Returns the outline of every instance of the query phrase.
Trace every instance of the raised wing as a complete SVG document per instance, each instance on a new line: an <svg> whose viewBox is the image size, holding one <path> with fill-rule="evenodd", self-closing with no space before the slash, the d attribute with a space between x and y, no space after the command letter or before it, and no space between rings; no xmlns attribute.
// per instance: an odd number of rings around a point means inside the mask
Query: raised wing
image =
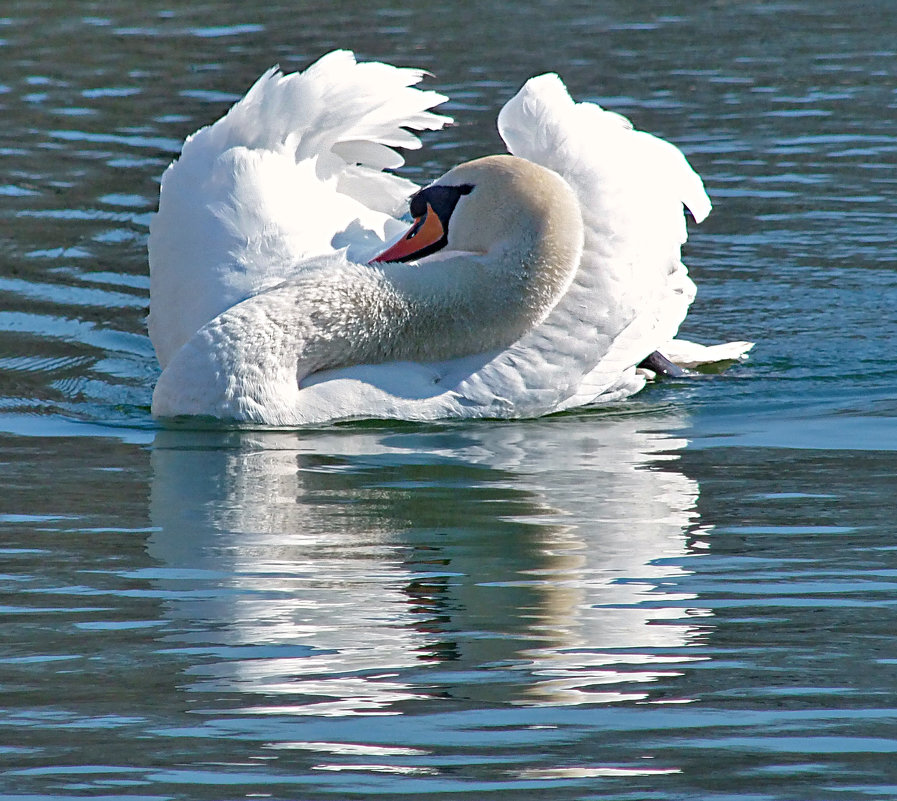
<svg viewBox="0 0 897 801"><path fill-rule="evenodd" d="M567 180L580 199L585 227L585 245L581 265L571 287L539 327L458 386L466 397L487 399L493 386L504 385L521 414L537 414L578 405L604 395L631 394L644 380L635 374L634 365L674 336L696 292L679 255L686 236L683 202L700 222L711 210L702 182L676 147L656 137L634 130L627 120L592 103L574 103L560 79L554 73L530 79L498 116L499 131L511 152L554 170Z"/></svg>
<svg viewBox="0 0 897 801"><path fill-rule="evenodd" d="M358 63L348 51L334 51L303 72L285 75L275 68L265 73L222 119L189 137L178 160L163 174L159 210L151 223L149 249L152 304L148 329L162 367L193 333L227 308L294 275L300 260L348 246L350 258L367 259L403 226L393 218L403 212L406 198L418 188L413 183L382 171L405 163L395 148L418 148L421 142L413 131L442 128L451 119L428 110L447 99L438 93L414 89L424 72L377 63Z"/></svg>

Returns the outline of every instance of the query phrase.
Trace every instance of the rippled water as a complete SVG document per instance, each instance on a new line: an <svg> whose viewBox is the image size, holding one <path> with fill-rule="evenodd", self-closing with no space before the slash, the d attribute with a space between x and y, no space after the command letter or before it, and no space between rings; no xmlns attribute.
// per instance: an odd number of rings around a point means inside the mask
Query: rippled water
<svg viewBox="0 0 897 801"><path fill-rule="evenodd" d="M895 336L897 9L892 3L670 2L652 5L617 2L426 4L387 3L139 4L25 0L0 19L0 158L0 656L0 799L460 798L557 799L879 799L897 796L897 586ZM272 62L296 69L335 46L433 71L429 85L450 95L455 128L428 136L404 172L421 181L460 161L496 149L495 111L530 74L557 69L577 97L598 100L680 145L705 179L716 209L693 233L685 254L700 291L684 332L698 340L755 339L751 361L721 376L656 385L622 406L525 422L412 425L358 424L295 432L160 431L147 410L158 369L143 325L149 295L144 241L160 175L188 133L216 118Z"/></svg>

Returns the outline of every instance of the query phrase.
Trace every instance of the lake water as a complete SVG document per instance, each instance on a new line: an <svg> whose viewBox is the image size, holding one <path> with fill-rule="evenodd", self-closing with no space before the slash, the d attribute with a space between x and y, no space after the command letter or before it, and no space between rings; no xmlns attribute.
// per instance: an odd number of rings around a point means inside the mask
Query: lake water
<svg viewBox="0 0 897 801"><path fill-rule="evenodd" d="M897 128L897 5L887 0L863 2L455 3L342 2L142 4L21 0L0 21L0 157L0 798L5 799L565 799L880 799L897 797L897 270ZM700 341L757 340L751 360L723 375L660 383L620 406L522 422L346 425L294 432L165 431L153 424L148 407L158 368L144 328L148 289L145 243L159 177L187 134L218 117L272 63L298 69L335 46L433 72L429 86L449 94L456 127L429 136L403 172L422 182L460 161L499 149L494 114L529 75L557 69L577 98L597 100L681 146L705 180L716 210L692 235L685 254L700 293L682 332Z"/></svg>

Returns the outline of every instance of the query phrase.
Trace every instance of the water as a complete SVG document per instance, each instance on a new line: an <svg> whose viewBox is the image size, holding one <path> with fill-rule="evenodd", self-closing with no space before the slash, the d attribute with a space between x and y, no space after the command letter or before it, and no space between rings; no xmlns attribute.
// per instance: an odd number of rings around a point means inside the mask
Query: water
<svg viewBox="0 0 897 801"><path fill-rule="evenodd" d="M896 10L892 3L668 2L655 7L618 2L434 4L307 3L166 5L25 0L0 21L2 134L0 192L0 799L471 798L544 799L879 799L897 796L897 546L895 542L895 198ZM660 384L618 407L525 422L412 425L356 424L296 432L163 431L148 416L157 366L143 326L149 294L144 247L160 174L188 133L218 117L267 66L301 67L334 46L430 70L459 123L410 156L406 174L420 182L463 160L497 149L495 111L530 74L557 69L577 97L598 100L680 145L706 180L716 211L693 233L685 254L700 291L683 333L700 340L756 339L752 359L724 375Z"/></svg>

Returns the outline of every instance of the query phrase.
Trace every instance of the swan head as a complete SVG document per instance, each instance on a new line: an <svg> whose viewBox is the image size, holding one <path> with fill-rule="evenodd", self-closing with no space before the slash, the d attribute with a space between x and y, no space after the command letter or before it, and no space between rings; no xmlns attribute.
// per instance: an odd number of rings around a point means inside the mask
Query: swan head
<svg viewBox="0 0 897 801"><path fill-rule="evenodd" d="M513 247L522 253L534 241L547 237L559 256L568 257L567 250L579 252L582 245L582 221L578 203L568 184L554 172L526 160L513 156L500 155L481 158L455 167L411 198L410 211L415 221L402 238L371 260L371 264L418 260L441 251L492 255L504 248Z"/></svg>

